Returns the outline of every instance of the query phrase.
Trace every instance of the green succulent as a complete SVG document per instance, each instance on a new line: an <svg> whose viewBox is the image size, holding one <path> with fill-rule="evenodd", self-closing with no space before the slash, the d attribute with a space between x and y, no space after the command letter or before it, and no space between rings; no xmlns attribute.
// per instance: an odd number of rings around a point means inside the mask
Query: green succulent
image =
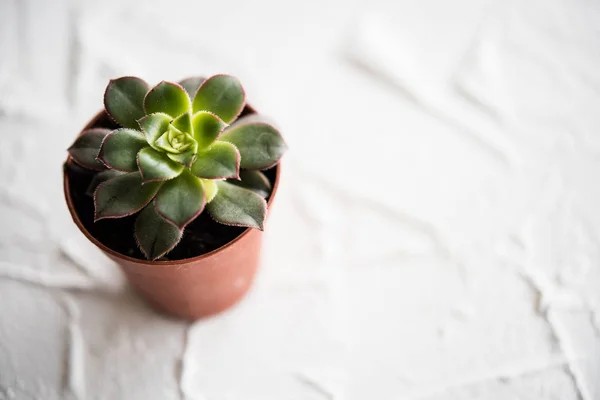
<svg viewBox="0 0 600 400"><path fill-rule="evenodd" d="M178 244L186 226L206 209L213 219L224 224L262 229L266 213L266 198L271 192L270 182L261 171L277 164L287 147L277 129L254 116L237 119L245 106L245 94L239 80L229 75L216 75L206 79L195 77L176 83L163 81L151 89L144 80L134 77L123 77L110 81L105 91L104 102L106 112L121 128L114 130L99 128L88 129L80 135L69 149L72 159L81 166L98 171L92 182L96 221L107 218L119 218L138 213L135 223L135 238L142 252L148 259L155 260L165 255Z"/></svg>

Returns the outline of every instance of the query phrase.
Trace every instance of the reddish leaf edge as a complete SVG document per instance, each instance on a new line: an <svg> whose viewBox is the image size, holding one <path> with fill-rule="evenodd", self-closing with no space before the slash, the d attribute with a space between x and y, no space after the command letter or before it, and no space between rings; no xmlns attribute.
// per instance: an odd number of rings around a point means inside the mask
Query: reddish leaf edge
<svg viewBox="0 0 600 400"><path fill-rule="evenodd" d="M201 110L191 115L192 120L194 115L200 112L204 112L209 114L215 117L224 124L224 125L219 132L211 144L204 148L205 149L209 147L216 141L217 141L226 129L231 126L231 125L222 120L218 115L210 111L206 110Z"/></svg>
<svg viewBox="0 0 600 400"><path fill-rule="evenodd" d="M163 112L156 112L154 113L147 114L140 118L136 120L137 123L141 132L145 134L146 133L144 129L142 127L140 123L140 121L141 121L149 117L157 114L161 114L171 118L171 121L168 123L171 124L173 120L173 117Z"/></svg>
<svg viewBox="0 0 600 400"><path fill-rule="evenodd" d="M78 165L86 169L97 171L104 171L105 169L100 167L96 165L90 165L82 162L78 160L72 155L71 150L74 146L76 141L84 135L90 132L101 132L106 133L106 135L110 134L111 130L106 128L89 128L91 129L84 130L81 135L77 137L73 143L67 150L71 159ZM106 166L103 162L104 166Z"/></svg>
<svg viewBox="0 0 600 400"><path fill-rule="evenodd" d="M221 73L223 74L216 74L209 77L204 80L198 88L196 92L191 100L192 104L192 113L193 111L193 102L198 93L202 88L206 82L210 80L211 78L216 77L222 76L229 77L236 79L239 81L239 79L232 75L228 74L225 74ZM247 96L244 87L240 84L243 96L243 102L241 107L238 113L234 116L229 124L231 124L236 121L236 120L243 111L246 105ZM196 112L203 111L207 111L205 110L199 110Z"/></svg>
<svg viewBox="0 0 600 400"><path fill-rule="evenodd" d="M270 165L258 168L244 168L245 170L254 171L258 170L263 171L270 169L274 167L278 164L285 153L289 148L288 144L278 128L273 125L273 124L265 122L251 121L243 122L237 124L232 124L225 128L223 133L226 133L227 128L236 129L243 126L260 124L268 126L278 132L283 142L285 149L280 158ZM232 144L234 143L228 142Z"/></svg>
<svg viewBox="0 0 600 400"><path fill-rule="evenodd" d="M171 219L161 213L158 209L156 204L156 200L157 196L152 200L154 208L158 215L166 221L177 227L183 231L186 226L190 223L194 221L204 210L207 204L206 199L206 195L203 189L203 198L202 205L199 211L194 214L181 226Z"/></svg>
<svg viewBox="0 0 600 400"><path fill-rule="evenodd" d="M189 165L177 160L175 160L169 157L171 160L189 169L193 164L196 161L198 153L197 151L196 153L194 153L193 157L190 162Z"/></svg>
<svg viewBox="0 0 600 400"><path fill-rule="evenodd" d="M95 191L93 195L94 209L94 222L96 222L105 219L113 219L125 217L133 215L140 211L153 200L156 195L143 204L143 205L131 212L123 214L111 214L103 216L98 217L96 212L97 206L97 194L100 189L114 179L119 178L117 177L108 180L99 184Z"/></svg>
<svg viewBox="0 0 600 400"><path fill-rule="evenodd" d="M135 76L126 75L121 77L110 79L109 82L106 87L103 96L103 103L105 112L108 116L110 120L111 120L118 125L124 128L111 114L106 106L106 97L108 89L108 88L113 81L124 78L131 78L136 79L146 84L146 85L150 90L150 85L145 80ZM145 100L145 95L144 98Z"/></svg>
<svg viewBox="0 0 600 400"><path fill-rule="evenodd" d="M236 167L237 175L221 176L214 177L208 178L200 177L192 173L192 174L198 178L208 180L221 180L232 179L241 180L239 173L240 173L241 155L238 148L233 143L227 142L225 142L230 144L235 148L236 152Z"/></svg>
<svg viewBox="0 0 600 400"><path fill-rule="evenodd" d="M118 130L125 129L133 130L135 129L127 128L119 128L112 131L108 134L106 135L101 144L99 152L97 157L95 158L103 164L109 169L121 172L135 172L138 170L126 170L118 168L112 166L104 159L103 155L103 151L105 142L110 135L116 134ZM140 131L140 132L143 136L145 141L146 137L144 133ZM137 154L136 156L136 161L137 159ZM138 164L138 168L139 170L139 166ZM137 165L137 160L136 163Z"/></svg>
<svg viewBox="0 0 600 400"><path fill-rule="evenodd" d="M248 225L232 223L220 221L219 219L212 215L212 214L208 208L207 211L209 215L214 221L223 225L239 227L243 227L253 229L257 229L261 231L264 231L264 227L266 218L262 222L259 226L260 227L248 226ZM266 216L268 209L266 200L260 196L259 196L262 201L264 211ZM249 189L243 188L239 188L246 190L250 191ZM255 193L251 191L254 195Z"/></svg>
<svg viewBox="0 0 600 400"><path fill-rule="evenodd" d="M192 100L191 100L189 95L183 86L176 82L166 81L168 80L162 80L156 85L150 88L150 89L146 94L144 97L143 104L143 108L146 115L157 114L155 113L148 113L145 106L147 96L151 93L153 89L154 89L158 86L163 83L172 84L170 85L176 86L183 90L183 91L187 97L190 105L190 109L189 109L183 113L180 114L175 116L172 116L163 112L159 112L168 115L174 120L180 116L191 110L192 104Z"/></svg>
<svg viewBox="0 0 600 400"><path fill-rule="evenodd" d="M176 176L172 178L166 178L162 179L162 178L149 179L145 179L144 176L143 170L141 167L139 160L139 151L136 157L136 163L138 167L138 172L139 170L142 180L142 185L152 182L165 182L169 180L177 178L179 175Z"/></svg>
<svg viewBox="0 0 600 400"><path fill-rule="evenodd" d="M165 251L154 258L149 257L149 256L141 245L139 241L137 231L134 223L134 238L137 246L140 250L142 253L148 260L155 261L161 258L174 249L180 242L183 236L183 229L180 229L180 233L179 240L166 250ZM177 229L177 225L174 224L167 220L164 221L175 226ZM163 218L159 213L159 217Z"/></svg>

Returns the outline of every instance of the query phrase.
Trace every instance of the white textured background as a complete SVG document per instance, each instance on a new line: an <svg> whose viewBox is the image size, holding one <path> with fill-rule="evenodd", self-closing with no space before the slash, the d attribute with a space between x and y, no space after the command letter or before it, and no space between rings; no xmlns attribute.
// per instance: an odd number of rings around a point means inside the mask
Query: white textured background
<svg viewBox="0 0 600 400"><path fill-rule="evenodd" d="M596 0L367 0L138 1L0 0L0 399L373 400L600 400L600 3ZM225 71L241 77L252 104L279 122L291 148L285 159L283 182L267 230L262 269L250 294L239 306L222 315L190 325L156 315L131 292L114 266L80 234L69 218L62 195L61 164L76 133L99 107L107 79L131 73L152 81Z"/></svg>

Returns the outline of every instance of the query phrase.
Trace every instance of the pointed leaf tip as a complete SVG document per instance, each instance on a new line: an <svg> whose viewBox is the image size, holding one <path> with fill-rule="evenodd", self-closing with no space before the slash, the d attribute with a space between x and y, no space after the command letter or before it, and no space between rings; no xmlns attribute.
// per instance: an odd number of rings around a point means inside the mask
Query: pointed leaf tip
<svg viewBox="0 0 600 400"><path fill-rule="evenodd" d="M163 219L156 210L153 204L148 204L142 211L137 218L135 224L135 239L140 249L146 258L150 260L156 260L168 253L178 244L182 237L183 231L171 223Z"/></svg>
<svg viewBox="0 0 600 400"><path fill-rule="evenodd" d="M214 199L207 205L207 209L212 217L218 222L226 225L250 227L263 230L264 221L266 217L267 207L266 201L262 197L251 191L231 184L223 181L217 181L218 191Z"/></svg>
<svg viewBox="0 0 600 400"><path fill-rule="evenodd" d="M214 179L239 178L240 158L240 154L236 147L230 143L217 141L207 149L199 152L195 161L191 168L191 172L198 177L206 179Z"/></svg>
<svg viewBox="0 0 600 400"><path fill-rule="evenodd" d="M189 112L185 112L185 113L181 115L172 121L172 125L179 130L186 133L191 134L192 134L193 130L192 129L192 123L191 116Z"/></svg>
<svg viewBox="0 0 600 400"><path fill-rule="evenodd" d="M230 180L227 182L250 190L251 190L259 195L264 198L266 198L270 195L272 190L272 186L270 182L266 176L260 171L254 170L241 170L240 173L240 180Z"/></svg>
<svg viewBox="0 0 600 400"><path fill-rule="evenodd" d="M107 86L104 96L104 102L105 108L110 117L121 126L133 129L137 129L137 119L144 117L143 101L149 89L148 84L140 78L132 77L123 77L111 80Z"/></svg>
<svg viewBox="0 0 600 400"><path fill-rule="evenodd" d="M178 82L186 91L190 97L191 98L193 98L201 84L206 80L204 77L195 76L193 77L189 77Z"/></svg>
<svg viewBox="0 0 600 400"><path fill-rule="evenodd" d="M110 133L110 129L98 128L94 128L87 130L75 140L73 144L69 147L68 151L73 160L82 167L94 170L102 170L106 169L105 165L101 162L97 160L97 157L102 143L105 137Z"/></svg>
<svg viewBox="0 0 600 400"><path fill-rule="evenodd" d="M155 181L163 181L175 178L181 174L184 169L184 166L172 160L164 153L157 151L150 147L143 148L145 149L140 150L137 156L137 163L144 183Z"/></svg>
<svg viewBox="0 0 600 400"><path fill-rule="evenodd" d="M229 75L215 75L203 81L198 89L193 100L192 107L194 113L201 111L209 111L217 115L226 123L230 123L237 118L244 108L245 104L245 94L242 86L238 79Z"/></svg>
<svg viewBox="0 0 600 400"><path fill-rule="evenodd" d="M178 84L166 81L162 81L148 92L144 100L144 108L147 114L161 112L169 115L174 118L179 116L188 111L191 107L191 103L189 97L184 89Z"/></svg>
<svg viewBox="0 0 600 400"><path fill-rule="evenodd" d="M140 128L144 134L148 143L153 147L155 147L155 143L158 138L167 131L172 120L172 117L167 114L163 113L154 113L145 116L138 120L138 123Z"/></svg>
<svg viewBox="0 0 600 400"><path fill-rule="evenodd" d="M143 185L140 172L132 172L112 178L100 184L94 193L95 221L107 218L118 218L127 216L136 213L149 203L156 194L163 182L151 182Z"/></svg>
<svg viewBox="0 0 600 400"><path fill-rule="evenodd" d="M191 122L194 136L194 139L198 142L199 148L205 148L211 145L219 136L227 125L218 115L208 111L199 111L193 115Z"/></svg>
<svg viewBox="0 0 600 400"><path fill-rule="evenodd" d="M235 124L225 130L219 139L234 144L238 149L241 155L241 168L252 170L261 169L266 169L278 163L281 158L287 149L287 146L278 130L269 124L259 122L255 123L243 123Z"/></svg>
<svg viewBox="0 0 600 400"><path fill-rule="evenodd" d="M120 128L109 133L102 142L97 158L109 168L121 171L132 172L138 170L137 161L137 155L140 150L148 145L143 133L136 130L125 128Z"/></svg>
<svg viewBox="0 0 600 400"><path fill-rule="evenodd" d="M158 193L154 201L157 212L166 220L174 224L182 229L196 218L204 209L206 202L203 186L200 180L187 171L184 171L180 176L165 183Z"/></svg>

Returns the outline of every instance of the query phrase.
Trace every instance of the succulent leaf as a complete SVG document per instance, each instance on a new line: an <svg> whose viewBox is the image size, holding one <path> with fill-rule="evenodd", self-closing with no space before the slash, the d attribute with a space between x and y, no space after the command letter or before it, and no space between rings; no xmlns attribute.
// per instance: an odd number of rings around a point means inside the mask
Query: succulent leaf
<svg viewBox="0 0 600 400"><path fill-rule="evenodd" d="M84 131L68 149L70 155L76 163L86 168L94 170L103 170L106 168L104 164L96 159L98 155L102 142L110 130L102 128L94 128Z"/></svg>
<svg viewBox="0 0 600 400"><path fill-rule="evenodd" d="M172 121L172 125L180 131L191 134L192 133L192 129L191 116L189 112L186 112L178 117Z"/></svg>
<svg viewBox="0 0 600 400"><path fill-rule="evenodd" d="M148 84L141 79L134 77L122 77L110 81L105 91L104 98L105 109L112 119L123 127L134 129L138 128L137 120L141 118L145 115L143 106L145 97L148 92L149 88Z"/></svg>
<svg viewBox="0 0 600 400"><path fill-rule="evenodd" d="M206 201L203 186L199 178L186 171L176 178L163 184L154 201L157 212L165 219L182 229L199 215L203 211Z"/></svg>
<svg viewBox="0 0 600 400"><path fill-rule="evenodd" d="M163 133L156 141L154 147L160 151L164 151L168 153L177 153L177 150L172 147L170 143L168 131Z"/></svg>
<svg viewBox="0 0 600 400"><path fill-rule="evenodd" d="M242 111L245 105L245 94L241 84L237 78L227 75L215 75L203 81L195 95L192 107L194 113L201 111L209 111L217 115L226 123L230 123L236 119Z"/></svg>
<svg viewBox="0 0 600 400"><path fill-rule="evenodd" d="M100 184L94 194L95 216L95 221L106 218L117 218L127 216L136 213L152 200L160 188L163 182L152 182L142 185L142 178L140 172L133 172L115 177Z"/></svg>
<svg viewBox="0 0 600 400"><path fill-rule="evenodd" d="M189 77L179 82L179 83L186 91L190 97L191 98L193 98L201 84L206 80L204 77L194 76L196 77Z"/></svg>
<svg viewBox="0 0 600 400"><path fill-rule="evenodd" d="M122 128L113 131L106 136L101 145L97 158L109 168L123 171L132 172L137 170L137 164L136 160L138 152L148 144L142 132L135 130L126 128Z"/></svg>
<svg viewBox="0 0 600 400"><path fill-rule="evenodd" d="M93 176L91 181L86 191L86 195L93 197L95 191L100 184L108 180L121 175L125 173L115 170L105 170L97 173Z"/></svg>
<svg viewBox="0 0 600 400"><path fill-rule="evenodd" d="M251 191L231 184L223 181L217 181L218 191L213 200L207 205L207 209L210 214L216 221L226 225L241 226L256 228L262 230L266 214L267 207L266 202L262 197Z"/></svg>
<svg viewBox="0 0 600 400"><path fill-rule="evenodd" d="M68 150L73 161L66 164L66 168L86 168L101 171L94 175L86 193L94 196L95 220L124 217L141 211L135 222L135 236L140 249L149 260L159 259L174 248L182 237L184 228L206 208L213 219L223 224L263 229L267 206L265 199L273 192L270 180L258 170L270 168L278 162L287 147L277 128L256 113L245 117L230 126L245 108L245 93L238 79L228 75L216 75L209 78L193 77L182 80L179 84L164 81L152 88L139 78L125 77L109 81L104 97L106 113L123 128L110 131L100 128L91 129L83 133Z"/></svg>
<svg viewBox="0 0 600 400"><path fill-rule="evenodd" d="M180 175L184 168L184 166L172 160L164 153L156 150L150 147L147 147L139 151L137 163L144 183L155 181L163 181L173 179Z"/></svg>
<svg viewBox="0 0 600 400"><path fill-rule="evenodd" d="M166 153L169 158L174 161L183 165L188 168L190 168L196 158L197 150L197 144L185 152L180 154Z"/></svg>
<svg viewBox="0 0 600 400"><path fill-rule="evenodd" d="M200 148L204 148L210 146L222 132L227 125L216 115L207 111L198 111L192 118L192 123L194 138L197 141Z"/></svg>
<svg viewBox="0 0 600 400"><path fill-rule="evenodd" d="M165 113L173 117L177 117L189 110L191 105L189 97L185 91L180 85L166 81L162 81L148 92L144 100L144 110L149 114L159 112Z"/></svg>
<svg viewBox="0 0 600 400"><path fill-rule="evenodd" d="M167 114L163 113L154 113L145 116L137 121L141 129L145 136L147 141L152 147L156 148L155 143L158 138L167 131L172 120L172 117Z"/></svg>
<svg viewBox="0 0 600 400"><path fill-rule="evenodd" d="M229 183L251 190L259 195L264 198L268 197L272 191L272 187L270 182L266 176L262 172L255 170L241 170L240 173L240 180L228 180L228 184Z"/></svg>
<svg viewBox="0 0 600 400"><path fill-rule="evenodd" d="M187 133L181 131L172 125L169 125L168 130L163 135L159 137L155 143L155 147L156 147L169 153L178 154L182 153L186 151L195 144L197 149L197 144L191 135Z"/></svg>
<svg viewBox="0 0 600 400"><path fill-rule="evenodd" d="M213 200L216 195L218 191L217 181L213 180L203 179L199 179L202 183L204 190L206 198L206 202L209 203Z"/></svg>
<svg viewBox="0 0 600 400"><path fill-rule="evenodd" d="M241 155L241 168L253 170L260 169L266 169L276 164L288 148L278 130L271 125L260 122L255 123L241 123L233 125L225 130L219 139L234 144L238 149Z"/></svg>
<svg viewBox="0 0 600 400"><path fill-rule="evenodd" d="M238 178L240 161L240 154L236 147L230 143L226 142L216 141L207 149L199 152L195 161L191 167L191 172L195 175L201 178L208 179Z"/></svg>
<svg viewBox="0 0 600 400"><path fill-rule="evenodd" d="M155 260L161 257L170 251L178 244L182 237L183 231L171 223L163 219L157 212L153 204L149 204L142 211L137 218L135 224L135 235L136 241L140 249L147 259Z"/></svg>
<svg viewBox="0 0 600 400"><path fill-rule="evenodd" d="M190 168L194 161L196 157L198 150L198 144L192 139L190 135L186 134L178 140L176 135L170 143L171 149L176 151L170 151L166 153L170 159Z"/></svg>

